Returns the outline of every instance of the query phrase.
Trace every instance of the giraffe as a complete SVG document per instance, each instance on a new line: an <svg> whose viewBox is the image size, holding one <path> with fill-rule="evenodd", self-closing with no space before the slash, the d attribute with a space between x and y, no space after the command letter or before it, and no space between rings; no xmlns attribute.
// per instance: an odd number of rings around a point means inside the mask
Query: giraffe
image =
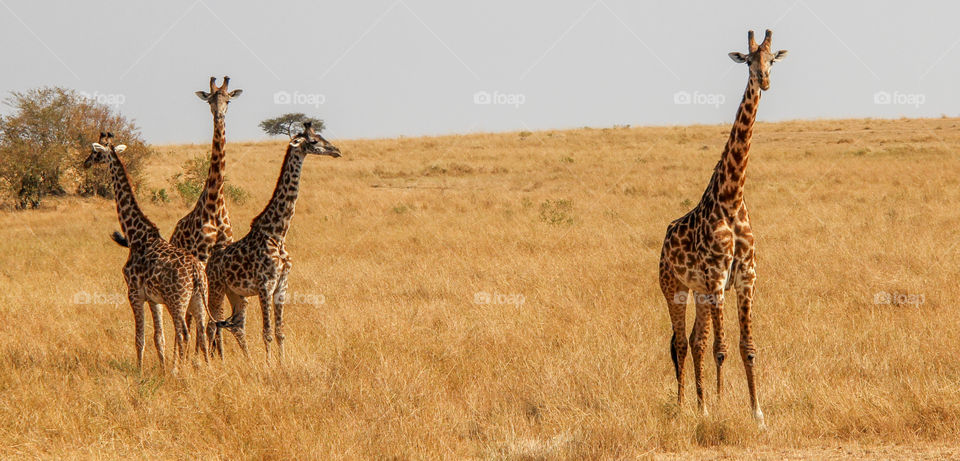
<svg viewBox="0 0 960 461"><path fill-rule="evenodd" d="M144 303L149 303L154 325L154 340L161 368L164 369L164 342L160 304L165 305L172 318L175 330L174 365L185 357L189 335L186 317L188 312L197 319L197 346L208 359L205 326L207 283L203 264L191 254L164 241L155 225L147 218L138 205L125 168L118 156L127 149L125 145L113 146L113 134L101 133L98 142L92 144L91 151L83 165L86 170L97 164L107 164L111 174L120 225L130 250L123 272L128 289L128 297L135 318L135 343L138 369L142 369L144 346Z"/></svg>
<svg viewBox="0 0 960 461"><path fill-rule="evenodd" d="M752 335L751 313L756 275L754 239L742 193L753 128L761 91L769 90L769 73L772 64L784 59L787 50L772 52L770 48L772 32L767 29L763 43L756 45L753 31L748 32L748 55L737 52L728 53L733 61L749 65L749 79L725 148L699 203L693 210L669 224L664 241L659 266L659 283L668 306L673 332L670 351L678 384L678 404L682 406L684 382L683 369L688 346L685 328L686 303L689 297L694 297L696 309L695 321L689 343L693 358L698 409L705 414L703 383L703 361L711 320L714 328L714 352L717 370L717 394L721 394L723 386L721 369L727 353L723 328L724 290L732 288L736 291L740 326L740 352L745 370L751 408L761 428L765 421L757 397L754 373L757 351Z"/></svg>
<svg viewBox="0 0 960 461"><path fill-rule="evenodd" d="M291 261L285 247L285 237L294 213L303 162L308 154L325 155L336 158L341 156L340 150L314 131L311 123L305 122L303 131L289 142L272 198L260 214L253 220L248 234L230 245L216 248L206 266L207 276L210 282L209 305L212 319L208 327L208 335L217 352L222 356L221 328L227 328L233 333L244 353L248 355L245 337L245 323L246 297L258 296L262 310L264 343L268 362L270 356L271 328L270 320L271 300L274 307L278 360L283 358L283 310ZM228 298L233 310L230 319L214 322L222 317L224 295Z"/></svg>
<svg viewBox="0 0 960 461"><path fill-rule="evenodd" d="M170 238L170 243L189 252L202 262L206 262L214 244L225 244L233 241L233 235L223 195L225 160L225 115L230 101L240 96L244 90L228 91L229 77L224 75L222 87L216 87L216 77L210 77L209 84L210 92L200 91L194 92L198 97L208 103L213 117L213 134L210 165L205 187L192 210L179 220ZM116 242L126 247L124 237L116 231L113 237Z"/></svg>

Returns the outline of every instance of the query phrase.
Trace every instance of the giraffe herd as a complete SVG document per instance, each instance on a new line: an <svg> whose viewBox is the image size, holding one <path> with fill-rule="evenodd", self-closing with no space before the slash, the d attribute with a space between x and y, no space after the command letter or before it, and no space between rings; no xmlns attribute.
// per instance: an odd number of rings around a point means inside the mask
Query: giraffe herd
<svg viewBox="0 0 960 461"><path fill-rule="evenodd" d="M340 157L340 150L315 132L310 123L289 142L273 195L261 213L253 220L249 233L235 242L223 196L225 160L225 118L228 104L243 90L228 91L229 76L219 88L211 76L209 92L199 91L195 94L209 104L214 123L211 158L206 185L193 209L178 222L169 242L162 238L157 227L144 215L137 203L119 155L126 146L114 145L111 133L101 133L83 167L106 163L111 171L121 229L112 238L131 252L123 271L135 320L137 364L141 368L144 345L144 302L150 306L154 324L154 339L161 368L164 363L161 305L166 306L176 329L175 360L184 360L192 322L196 322L196 349L207 361L209 347L223 358L222 328L231 332L246 355L245 318L248 297L256 296L261 306L264 344L269 361L271 341L276 338L278 362L283 358L283 311L292 259L284 246L298 194L302 164L308 155ZM767 29L763 42L756 44L753 31L748 32L748 53L730 52L731 60L749 65L748 82L725 148L699 203L690 212L668 224L659 264L659 284L666 300L673 331L669 349L676 373L678 405L684 405L684 364L688 349L692 351L698 410L706 414L703 385L704 357L711 325L714 331L714 358L717 369L717 394L723 392L722 366L727 355L723 324L724 292L729 289L735 290L740 324L740 354L744 366L751 408L759 426L765 421L758 401L755 371L757 349L752 336L751 313L756 278L754 240L743 192L753 127L761 92L769 89L770 66L784 58L788 51L771 51L771 31ZM695 304L695 320L689 341L686 336L686 305L691 297ZM228 298L233 312L226 318L223 299Z"/></svg>

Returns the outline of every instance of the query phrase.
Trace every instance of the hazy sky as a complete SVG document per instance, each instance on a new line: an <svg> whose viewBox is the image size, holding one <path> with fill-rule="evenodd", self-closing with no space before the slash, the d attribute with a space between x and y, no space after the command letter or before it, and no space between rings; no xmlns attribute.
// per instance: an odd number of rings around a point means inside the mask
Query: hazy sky
<svg viewBox="0 0 960 461"><path fill-rule="evenodd" d="M773 0L751 1L642 2L627 0L552 1L488 0L483 2L410 0L252 2L255 7L221 0L117 1L58 1L0 0L0 39L5 60L0 80L0 93L48 85L68 86L118 105L120 112L135 119L150 143L209 142L211 130L210 112L192 92L206 89L209 76L231 75L231 87L246 90L227 113L228 140L264 139L256 123L279 113L301 111L325 119L331 139L595 126L710 123L730 123L746 82L747 69L726 57L729 51L746 51L746 30L774 29L773 48L791 51L786 60L776 65L758 114L761 120L956 115L960 106L960 30L955 25L960 9L959 2Z"/></svg>

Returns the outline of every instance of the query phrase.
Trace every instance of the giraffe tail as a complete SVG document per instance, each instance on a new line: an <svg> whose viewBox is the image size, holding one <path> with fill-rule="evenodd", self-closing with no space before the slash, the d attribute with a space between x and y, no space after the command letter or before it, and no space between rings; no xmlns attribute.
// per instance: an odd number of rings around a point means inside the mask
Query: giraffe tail
<svg viewBox="0 0 960 461"><path fill-rule="evenodd" d="M117 244L123 247L129 248L129 242L122 233L118 231L114 231L111 237Z"/></svg>

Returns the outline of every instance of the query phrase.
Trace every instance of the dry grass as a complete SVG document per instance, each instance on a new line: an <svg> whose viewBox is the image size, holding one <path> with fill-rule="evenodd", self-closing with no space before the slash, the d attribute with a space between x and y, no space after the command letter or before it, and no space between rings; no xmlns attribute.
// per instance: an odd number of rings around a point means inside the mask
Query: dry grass
<svg viewBox="0 0 960 461"><path fill-rule="evenodd" d="M160 376L150 341L143 375L133 368L132 317L122 298L125 288L120 272L127 253L107 238L117 224L113 203L97 199L52 201L44 210L0 215L0 456L193 458L206 455L248 458L627 458L660 453L688 456L943 457L960 432L959 283L960 168L958 119L785 122L758 124L746 189L760 254L756 314L760 394L770 429L759 433L750 417L739 357L727 367L728 391L720 399L709 393L710 417L696 417L688 386L689 408L676 408L666 306L657 284L657 260L665 226L698 201L727 136L727 126L603 129L340 142L344 159L309 158L288 245L295 260L290 290L305 300L324 295L324 305L295 304L287 308L287 361L284 367L265 367L256 307L250 316L251 364L239 357L235 342L227 336L228 360ZM281 162L282 142L228 144L228 176L252 194L246 205L230 209L239 236L269 197ZM166 146L147 173L156 186L163 185L185 159L207 151L207 145ZM166 236L187 207L143 204ZM923 304L874 304L877 292L923 295ZM478 291L521 303L476 303ZM736 348L736 316L727 316L728 337ZM99 304L74 304L81 290L94 295Z"/></svg>

